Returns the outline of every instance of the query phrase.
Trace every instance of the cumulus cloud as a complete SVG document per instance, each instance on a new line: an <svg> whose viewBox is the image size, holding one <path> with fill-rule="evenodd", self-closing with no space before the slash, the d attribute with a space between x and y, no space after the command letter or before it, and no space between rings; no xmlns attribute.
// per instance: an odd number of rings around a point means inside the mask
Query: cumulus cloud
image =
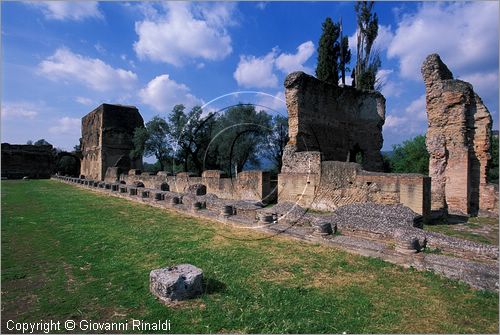
<svg viewBox="0 0 500 335"><path fill-rule="evenodd" d="M174 106L178 104L183 104L188 108L198 105L202 105L203 101L192 94L189 88L185 84L179 83L170 78L168 74L164 74L156 77L147 84L145 88L141 89L139 93L142 102L150 106L158 112L170 112Z"/></svg>
<svg viewBox="0 0 500 335"><path fill-rule="evenodd" d="M466 81L472 84L475 92L484 99L494 100L498 99L498 89L499 81L498 72L499 71L495 70L490 72L477 72L457 78Z"/></svg>
<svg viewBox="0 0 500 335"><path fill-rule="evenodd" d="M98 7L98 1L40 1L38 2L31 2L30 4L41 9L46 19L57 20L63 21L68 20L80 21L88 18L103 19L104 17Z"/></svg>
<svg viewBox="0 0 500 335"><path fill-rule="evenodd" d="M391 43L394 36L391 26L379 25L378 30L378 34L372 47L372 50L382 52L388 48ZM355 56L357 52L357 37L358 29L352 35L348 37L349 43L349 47L351 51L353 57L352 58L355 62Z"/></svg>
<svg viewBox="0 0 500 335"><path fill-rule="evenodd" d="M293 54L287 54L283 53L279 55L276 59L276 67L283 72L287 74L296 71L303 71L308 73L312 73L312 69L304 66L303 64L311 57L315 50L314 44L311 40L303 43L297 47L297 53Z"/></svg>
<svg viewBox="0 0 500 335"><path fill-rule="evenodd" d="M314 45L312 41L307 41L298 46L296 54L279 53L277 48L273 48L271 52L262 57L258 57L251 55L241 55L240 60L233 75L239 86L257 88L275 88L278 84L278 78L274 71L276 68L285 73L289 73L295 71L302 71L312 73L312 70L304 65L314 52Z"/></svg>
<svg viewBox="0 0 500 335"><path fill-rule="evenodd" d="M389 69L380 69L377 73L376 79L377 81L377 85L381 85L381 92L386 98L391 97L396 97L400 96L403 91L401 84L397 81L393 80L392 76L395 70Z"/></svg>
<svg viewBox="0 0 500 335"><path fill-rule="evenodd" d="M262 57L248 56L242 55L235 71L233 75L239 86L245 87L266 88L272 88L278 85L278 77L273 73L273 69L276 55L276 50L274 50Z"/></svg>
<svg viewBox="0 0 500 335"><path fill-rule="evenodd" d="M72 52L66 48L60 48L51 56L39 64L39 72L52 80L60 80L77 81L92 89L99 91L108 91L114 89L122 89L129 90L133 88L137 79L137 75L130 71L119 68L116 69L99 59L86 57Z"/></svg>
<svg viewBox="0 0 500 335"><path fill-rule="evenodd" d="M185 2L169 2L164 4L166 12L163 16L150 8L148 16L142 21L136 22L135 29L139 39L134 44L134 49L139 58L168 63L177 66L183 65L185 58L213 60L222 60L232 52L231 39L226 28L233 23L231 17L236 4L225 3L211 4L196 4Z"/></svg>
<svg viewBox="0 0 500 335"><path fill-rule="evenodd" d="M466 75L477 71L494 70L498 69L498 2L457 2L449 3L445 2L431 3L426 2L418 7L415 13L402 16L394 36L388 48L388 57L398 59L401 77L417 80L421 80L420 68L426 56L431 53L439 53L455 75Z"/></svg>
<svg viewBox="0 0 500 335"><path fill-rule="evenodd" d="M1 108L1 114L2 118L6 118L17 119L21 118L24 119L34 119L39 113L39 109L35 104L28 102L15 102L11 103L2 103Z"/></svg>
<svg viewBox="0 0 500 335"><path fill-rule="evenodd" d="M392 111L386 118L384 128L394 133L413 135L424 133L427 125L426 103L425 94L414 100L404 109L403 113L398 114L396 111Z"/></svg>
<svg viewBox="0 0 500 335"><path fill-rule="evenodd" d="M59 135L66 134L70 135L71 134L80 134L81 120L77 118L64 117L58 120L57 121L57 125L50 128L49 127L49 132L52 134Z"/></svg>
<svg viewBox="0 0 500 335"><path fill-rule="evenodd" d="M286 106L285 95L283 91L279 91L272 95L264 94L262 93L257 95L257 99L256 104L266 107L271 110L270 111L270 112L279 111L277 112L282 112L286 110Z"/></svg>
<svg viewBox="0 0 500 335"><path fill-rule="evenodd" d="M88 106L92 105L93 104L93 100L88 98L82 97L76 97L75 101L83 105Z"/></svg>

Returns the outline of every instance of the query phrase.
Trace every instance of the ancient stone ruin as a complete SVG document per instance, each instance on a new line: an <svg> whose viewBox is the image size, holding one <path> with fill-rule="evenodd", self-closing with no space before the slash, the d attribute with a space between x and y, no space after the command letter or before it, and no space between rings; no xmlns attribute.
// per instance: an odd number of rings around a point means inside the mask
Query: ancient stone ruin
<svg viewBox="0 0 500 335"><path fill-rule="evenodd" d="M432 54L427 57L422 66L421 70L426 90L426 106L428 118L428 129L426 137L427 148L430 155L429 174L432 179L431 194L433 211L447 212L451 214L470 215L476 215L481 212L498 212L498 185L487 184L487 170L490 157L491 126L492 122L491 115L479 96L475 93L471 84L460 80L454 79L452 73L437 54Z"/></svg>
<svg viewBox="0 0 500 335"><path fill-rule="evenodd" d="M285 82L287 106L289 113L290 140L285 149L282 172L278 175L278 193L273 192L269 173L261 171L246 171L239 173L236 178L228 178L220 171L208 170L197 177L185 171L174 175L161 171L155 174L142 172L130 162L130 170L120 163L130 149L130 132L121 132L127 135L112 137L114 146L123 149L119 158L113 150L115 161L87 159L87 173L84 179L56 175L59 180L98 192L227 224L264 231L272 235L285 234L294 238L335 246L363 255L381 258L390 262L423 270L431 270L468 283L474 287L498 290L498 247L492 246L422 230L423 224L429 217L431 206L431 177L415 174L391 174L378 172L382 167L382 127L385 116L385 99L379 93L354 89L350 87L334 87L301 72L289 74ZM446 128L466 130L461 142L470 137L473 145L466 146L465 159L478 161L477 165L469 163L463 171L467 176L484 171L482 166L489 141L489 115L472 90L452 104L454 93L440 93L443 87L456 87L452 79L439 79L436 87L430 84L437 98L450 102L446 110L453 108L460 109L460 101L469 101L468 108L476 112L464 118L464 126L448 121L434 124ZM98 109L83 118L84 155L91 153L107 157L111 146L101 145L112 124L100 121L106 113ZM162 299L171 300L168 295L172 288L183 281L177 274L166 284L159 284L167 270L163 269L152 277L152 292ZM438 62L435 70L430 70L430 76L436 73L438 78L451 77ZM450 153L451 145L442 149L446 158L455 156ZM483 184L469 182L468 192ZM483 191L478 191L480 208ZM265 206L272 203L277 197L278 203L273 206ZM142 126L140 115L134 119ZM325 210L319 214L309 209ZM486 184L480 190L490 189ZM440 254L427 251L438 250ZM451 135L443 139L455 138ZM436 101L427 99L432 104Z"/></svg>
<svg viewBox="0 0 500 335"><path fill-rule="evenodd" d="M88 178L102 180L108 167L116 167L124 171L131 169L142 169L142 157L132 159L129 154L133 148L132 138L135 129L144 125L143 118L139 113L137 108L130 106L103 104L82 118L82 143L81 147L83 158L81 164L81 174Z"/></svg>
<svg viewBox="0 0 500 335"><path fill-rule="evenodd" d="M19 145L17 144L1 143L1 157L2 155L1 174L2 178L15 179L19 179L24 177L35 178L49 178L53 172L55 164L55 162L52 145Z"/></svg>
<svg viewBox="0 0 500 335"><path fill-rule="evenodd" d="M202 270L191 264L182 264L174 266L152 270L150 273L150 292L165 304L169 305L178 301L193 298L199 295L203 292L202 279L203 281L203 274Z"/></svg>
<svg viewBox="0 0 500 335"><path fill-rule="evenodd" d="M384 204L403 204L420 214L428 216L430 208L430 178L416 174L391 174L376 172L382 170L382 157L380 151L383 145L382 128L385 118L385 99L380 93L373 91L361 91L351 87L339 87L328 84L302 72L294 72L287 76L285 83L289 130L289 140L283 156L283 166L278 178L278 202L295 202L304 207L325 210L334 210L340 206L353 203L374 202ZM360 164L354 163L357 157L361 159Z"/></svg>

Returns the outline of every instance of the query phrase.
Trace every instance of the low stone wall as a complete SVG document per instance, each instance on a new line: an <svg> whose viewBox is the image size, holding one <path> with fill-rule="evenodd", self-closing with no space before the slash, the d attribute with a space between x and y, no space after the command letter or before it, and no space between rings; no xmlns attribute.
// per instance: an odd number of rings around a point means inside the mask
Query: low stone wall
<svg viewBox="0 0 500 335"><path fill-rule="evenodd" d="M201 177L190 174L185 172L179 173L174 176L164 172L160 172L153 174L136 170L129 170L128 173L121 173L118 168L109 168L106 172L105 182L112 183L118 182L122 184L140 186L148 188L181 193L185 192L194 185L203 185L206 189L205 193L211 193L222 199L259 201L266 203L270 201L272 194L270 176L269 172L259 171L245 171L241 172L234 178L228 178L222 171L214 170L208 170L203 172Z"/></svg>
<svg viewBox="0 0 500 335"><path fill-rule="evenodd" d="M299 172L286 172L278 175L278 202L296 202L301 206L314 209L332 211L341 206L354 203L374 202L381 204L403 204L419 214L427 217L430 212L430 178L420 174L394 174L370 172L362 170L360 164L334 161L318 162L318 159L309 161L309 173ZM311 152L307 152L308 158L311 156ZM295 153L299 157L302 153Z"/></svg>

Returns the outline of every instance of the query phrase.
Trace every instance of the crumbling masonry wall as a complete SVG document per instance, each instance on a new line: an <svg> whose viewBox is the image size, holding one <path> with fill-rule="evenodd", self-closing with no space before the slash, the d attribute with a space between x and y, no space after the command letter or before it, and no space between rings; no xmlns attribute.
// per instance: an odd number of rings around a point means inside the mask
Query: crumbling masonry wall
<svg viewBox="0 0 500 335"><path fill-rule="evenodd" d="M118 105L102 104L91 112L82 118L82 151L81 174L87 178L98 180L103 180L108 167L118 167L124 171L131 169L142 169L142 158L131 159L129 155L133 147L132 139L135 128L140 127L144 125L143 119L136 107Z"/></svg>
<svg viewBox="0 0 500 335"><path fill-rule="evenodd" d="M385 99L380 93L372 91L363 91L350 87L335 87L301 72L296 72L289 75L285 81L289 128L289 141L284 152L282 170L278 177L278 202L294 202L304 207L322 210L334 210L341 206L354 203L373 202L390 205L399 203L407 206L419 214L427 216L430 210L430 178L422 175L414 174L390 174L373 172L382 170L382 157L380 151L383 145L382 128L385 118ZM361 165L354 162L360 153L362 157Z"/></svg>
<svg viewBox="0 0 500 335"><path fill-rule="evenodd" d="M213 194L222 199L239 200L248 200L266 203L271 202L272 193L270 177L270 173L258 170L240 172L235 178L228 178L222 171L214 170L207 170L203 172L201 177L193 176L189 173L183 172L173 175L162 172L155 174L146 172L142 173L140 171L132 169L126 173L120 173L120 169L109 167L104 182L113 183L119 182L126 185L144 185L145 188L182 193L187 192L190 187L201 185L204 187L204 193Z"/></svg>
<svg viewBox="0 0 500 335"><path fill-rule="evenodd" d="M359 164L355 163L332 161L325 161L315 164L307 157L303 159L311 168L309 172L299 169L282 171L278 179L278 196L279 202L293 202L303 207L329 211L333 211L342 206L349 204L371 202L388 205L403 204L422 216L428 216L430 212L430 191L431 181L429 177L417 174L393 174L364 171ZM294 155L299 156L304 153L297 153ZM308 152L309 156L314 153Z"/></svg>
<svg viewBox="0 0 500 335"><path fill-rule="evenodd" d="M1 168L1 176L10 179L17 179L25 177L34 178L50 178L55 166L55 162L52 145L21 145L5 143L1 143L1 150L2 161Z"/></svg>
<svg viewBox="0 0 500 335"><path fill-rule="evenodd" d="M426 89L426 106L428 118L428 129L426 137L427 148L430 155L429 174L432 178L432 210L444 210L451 214L476 215L481 211L498 213L498 188L487 183L487 169L488 165L492 122L491 115L479 96L475 93L471 84L460 80L453 79L452 73L437 54L432 54L427 57L422 66L421 70Z"/></svg>
<svg viewBox="0 0 500 335"><path fill-rule="evenodd" d="M319 151L322 155L322 160L329 161L349 161L354 162L358 153L363 156L363 169L373 171L382 171L382 157L380 151L383 145L382 128L385 118L385 99L380 93L373 91L361 91L349 86L339 87L328 84L302 72L295 72L288 75L284 83L289 124L289 140L288 145L294 152Z"/></svg>

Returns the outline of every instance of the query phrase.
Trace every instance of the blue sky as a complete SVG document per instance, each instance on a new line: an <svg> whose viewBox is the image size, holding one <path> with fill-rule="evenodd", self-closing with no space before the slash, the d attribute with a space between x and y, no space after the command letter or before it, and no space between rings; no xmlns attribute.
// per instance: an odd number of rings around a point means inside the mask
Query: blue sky
<svg viewBox="0 0 500 335"><path fill-rule="evenodd" d="M353 2L239 2L235 3L143 2L5 2L1 3L2 25L2 142L19 143L42 138L63 149L71 149L79 140L81 117L103 102L136 105L147 122L156 114L166 115L175 104L202 105L223 95L228 95L209 104L206 108L220 108L239 102L249 102L269 106L269 113L285 113L283 81L287 73L300 69L314 75L321 24L328 15L337 21L342 16L345 34L350 35L351 49L355 52L355 15ZM380 75L385 83L382 92L386 98L386 122L384 126L384 150L390 150L392 145L426 132L426 123L424 87L419 68L427 54L438 52L456 78L471 82L493 115L494 129L498 129L498 108L499 10L497 1L480 2L376 2L375 9L379 17L379 36L376 43L382 58ZM233 93L243 91L262 92L266 94L246 93Z"/></svg>

